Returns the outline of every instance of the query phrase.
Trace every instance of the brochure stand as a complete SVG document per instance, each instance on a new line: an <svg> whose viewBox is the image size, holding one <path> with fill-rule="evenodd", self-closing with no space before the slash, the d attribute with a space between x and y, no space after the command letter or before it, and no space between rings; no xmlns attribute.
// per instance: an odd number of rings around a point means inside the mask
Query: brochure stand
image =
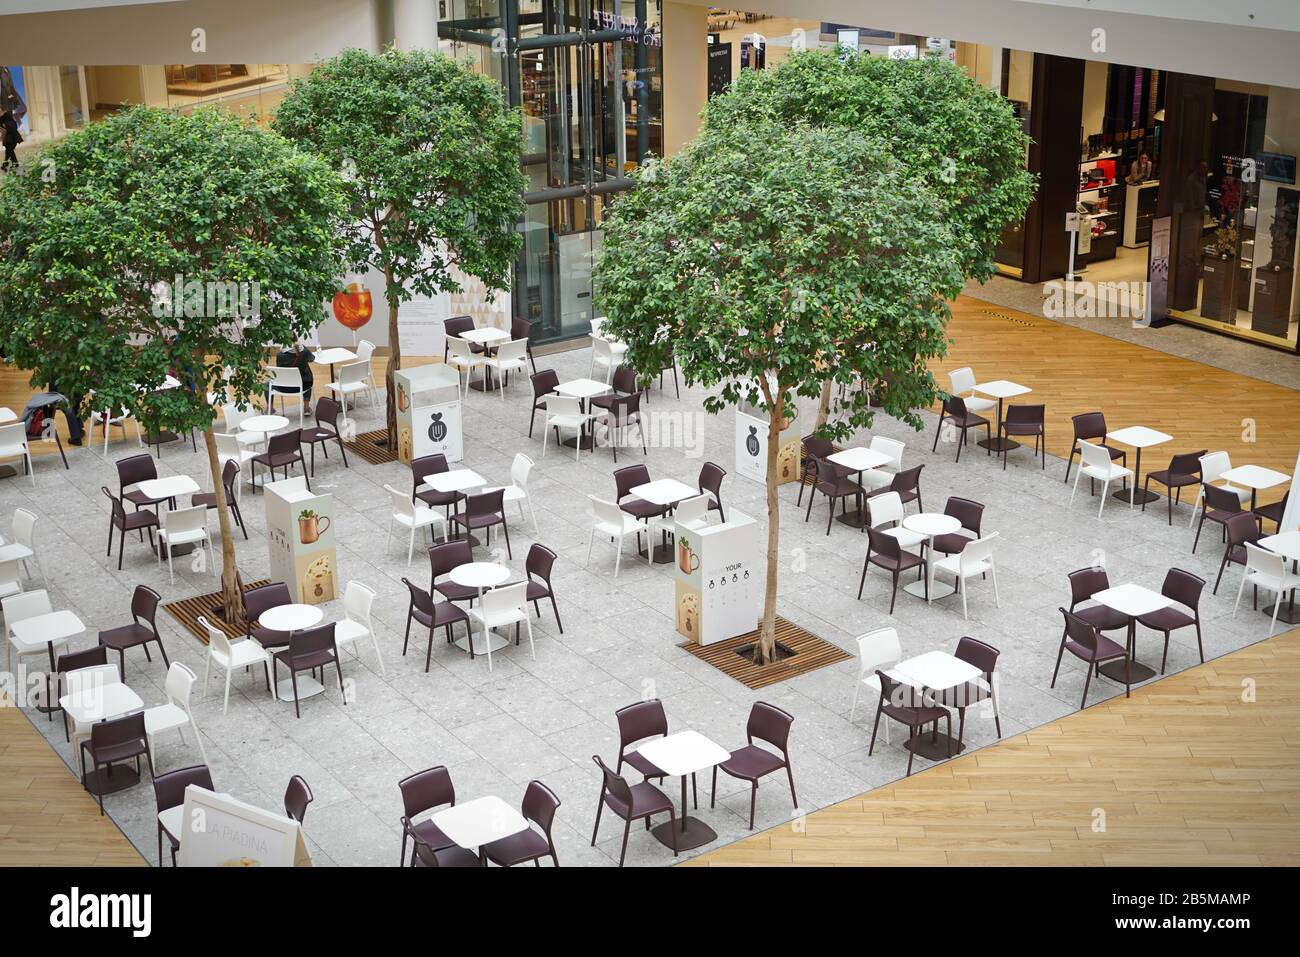
<svg viewBox="0 0 1300 957"><path fill-rule="evenodd" d="M227 794L216 793L190 784L186 789L178 828L174 834L180 844L176 863L182 867L264 867L313 866L298 822L239 800Z"/></svg>
<svg viewBox="0 0 1300 957"><path fill-rule="evenodd" d="M442 453L450 463L461 461L463 457L462 415L457 370L445 364L438 363L396 371L394 375L397 401L398 460L405 464L421 456Z"/></svg>
<svg viewBox="0 0 1300 957"><path fill-rule="evenodd" d="M767 452L769 417L765 410L742 402L737 408L735 430L735 460L737 473L761 484L767 483ZM776 485L799 481L801 472L801 447L798 431L791 420L781 432L778 446Z"/></svg>
<svg viewBox="0 0 1300 957"><path fill-rule="evenodd" d="M760 562L766 559L759 538L759 527L756 520L733 509L729 510L730 520L723 524L677 523L674 533L676 554L675 585L676 626L679 633L698 644L707 645L753 631L757 627L763 599Z"/></svg>
<svg viewBox="0 0 1300 957"><path fill-rule="evenodd" d="M309 491L304 477L293 477L264 485L271 579L286 582L296 603L316 605L331 601L338 596L337 557L333 524L333 495L319 495Z"/></svg>

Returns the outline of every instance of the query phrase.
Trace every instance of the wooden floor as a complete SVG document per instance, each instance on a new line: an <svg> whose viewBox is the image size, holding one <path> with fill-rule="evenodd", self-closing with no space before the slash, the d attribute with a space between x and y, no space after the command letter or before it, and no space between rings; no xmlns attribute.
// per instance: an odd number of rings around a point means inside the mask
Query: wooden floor
<svg viewBox="0 0 1300 957"><path fill-rule="evenodd" d="M109 818L100 816L98 802L82 788L70 770L31 725L27 717L0 694L0 866L144 866L146 862Z"/></svg>
<svg viewBox="0 0 1300 957"><path fill-rule="evenodd" d="M798 824L775 828L694 859L682 866L933 865L1109 865L1295 866L1300 863L1300 629L1135 689L1131 699L1117 698L810 815ZM1243 703L1243 685L1253 687L1256 701Z"/></svg>

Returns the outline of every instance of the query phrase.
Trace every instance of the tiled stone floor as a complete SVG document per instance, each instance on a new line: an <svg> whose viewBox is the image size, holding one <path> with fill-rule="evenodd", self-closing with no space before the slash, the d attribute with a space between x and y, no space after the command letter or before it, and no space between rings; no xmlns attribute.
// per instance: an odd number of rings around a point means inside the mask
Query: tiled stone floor
<svg viewBox="0 0 1300 957"><path fill-rule="evenodd" d="M429 566L420 554L408 570L404 544L384 548L390 508L383 483L406 487L410 474L401 466L317 461L316 487L336 495L340 574L378 589L375 615L388 676L381 677L371 647L343 665L356 696L345 705L336 687L303 703L302 717L265 693L260 677L237 675L228 715L222 715L218 679L194 706L217 787L251 802L278 810L289 776L303 774L316 795L305 826L316 864L396 864L400 852L398 780L417 769L446 764L461 800L492 793L516 803L530 778L542 778L563 800L554 831L563 865L609 865L617 859L622 830L606 815L596 847L589 846L600 781L590 755L616 756L614 709L643 698L662 697L673 729L696 728L725 746L740 745L751 701L770 700L795 715L791 744L801 812L822 807L901 777L907 764L899 735L867 757L873 701L861 701L855 723L848 720L858 662L850 661L753 693L679 648L672 617L672 566L626 560L615 582L611 547L600 543L587 566L588 493L613 497L611 451L541 455L541 433L527 438L528 388L524 379L506 397L468 392L466 464L496 483L508 481L511 459L522 450L538 463L531 486L543 542L560 555L553 578L566 631L561 636L548 609L535 624L537 657L512 646L495 656L495 671L437 639L430 673L423 672L424 640L400 656L407 601L402 575L427 583ZM1143 515L1109 501L1100 521L1093 498L1068 506L1061 461L1050 458L1045 473L1022 450L1005 472L980 450L970 448L956 465L950 443L931 454L933 416L924 435L882 417L874 430L906 441L906 464L925 463L921 489L931 511L955 494L985 502L984 529L997 532L1001 608L984 582L971 587L971 619L963 622L958 598L926 604L902 592L890 618L888 576L873 572L861 601L855 599L867 539L837 522L826 536L823 501L806 525L792 484L783 488L780 614L853 652L853 637L888 622L899 627L905 655L953 647L961 635L973 635L998 647L1003 734L1008 736L1059 717L1078 707L1084 669L1066 660L1056 689L1048 689L1071 569L1104 561L1114 584L1132 580L1156 589L1172 564L1212 580L1222 549L1212 533L1193 557L1186 505L1168 528L1162 502ZM41 516L37 540L56 608L74 608L89 628L73 650L93 644L95 630L128 621L131 588L147 582L170 600L216 588L216 576L180 570L174 587L143 546L128 542L125 570L104 555L109 504L98 488L118 484L111 460L139 450L118 440L105 460L86 448L70 451L71 472L39 458L35 491L23 477L0 480L0 509L29 506ZM685 415L687 441L621 456L621 463L647 462L652 475L694 483L703 460L726 467L725 505L762 517L763 487L734 474L732 414L711 417L699 412L701 392L684 389L678 402L669 392L651 392L650 416ZM1206 656L1220 655L1266 636L1268 620L1247 610L1230 619L1238 573L1202 605ZM151 861L155 855L154 798L148 784L107 797L107 811ZM747 787L722 775L716 811L707 808L708 781L701 780L701 815L726 843L747 834ZM251 540L236 539L245 579L269 574L262 498L246 490L242 500ZM164 701L162 662L147 665L138 651L129 655L127 681L151 705ZM758 827L792 818L789 789L774 777L759 787ZM205 649L164 614L159 618L170 654L202 674ZM629 864L668 865L672 853L636 828L627 849ZM188 472L203 481L204 457L174 444L164 450L159 473ZM159 770L198 763L198 752L172 737L158 742ZM587 375L589 351L581 350L541 359L566 379ZM511 516L512 568L521 573L533 529ZM1168 668L1179 671L1197 661L1191 632L1175 635ZM994 741L992 715L968 716L966 741L976 748ZM71 756L58 724L33 713L34 723L67 761ZM1158 662L1158 636L1140 633L1139 659ZM1093 683L1093 702L1122 691L1103 679ZM326 616L342 617L337 601Z"/></svg>

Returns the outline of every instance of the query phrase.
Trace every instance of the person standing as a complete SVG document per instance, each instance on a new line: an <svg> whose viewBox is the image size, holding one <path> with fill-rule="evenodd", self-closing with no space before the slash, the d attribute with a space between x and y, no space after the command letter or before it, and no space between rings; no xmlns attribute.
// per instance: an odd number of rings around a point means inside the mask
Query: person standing
<svg viewBox="0 0 1300 957"><path fill-rule="evenodd" d="M4 150L4 159L0 167L4 169L15 169L19 166L16 154L16 148L23 140L12 110L7 109L0 116L0 140L3 144Z"/></svg>

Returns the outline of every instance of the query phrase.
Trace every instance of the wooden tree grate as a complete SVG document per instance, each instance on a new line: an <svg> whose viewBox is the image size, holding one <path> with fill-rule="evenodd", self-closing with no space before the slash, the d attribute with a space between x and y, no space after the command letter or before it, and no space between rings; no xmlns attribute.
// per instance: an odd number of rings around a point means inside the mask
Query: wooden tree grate
<svg viewBox="0 0 1300 957"><path fill-rule="evenodd" d="M851 654L779 616L776 620L776 640L796 653L791 657L762 666L757 666L737 652L741 647L758 641L758 630L708 645L701 645L688 641L679 646L751 689L758 689L850 659Z"/></svg>

